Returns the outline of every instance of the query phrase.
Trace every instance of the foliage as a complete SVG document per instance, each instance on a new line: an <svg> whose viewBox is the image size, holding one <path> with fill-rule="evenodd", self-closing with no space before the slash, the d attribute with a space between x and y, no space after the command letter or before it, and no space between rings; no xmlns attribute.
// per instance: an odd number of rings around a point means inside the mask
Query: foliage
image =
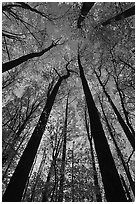
<svg viewBox="0 0 137 204"><path fill-rule="evenodd" d="M100 170L96 153L94 148L95 166L98 171L94 172L91 154L91 149L85 126L85 98L80 77L78 62L77 58L79 49L81 63L84 69L84 73L97 108L100 119L119 174L121 174L129 190L132 201L134 197L120 159L117 154L116 147L109 133L101 107L99 98L102 100L103 108L106 115L115 134L115 139L132 176L134 181L134 153L132 147L128 141L106 96L97 78L98 75L108 93L125 123L133 134L135 126L134 112L135 108L135 24L134 16L111 22L104 27L102 23L122 12L134 6L134 2L95 2L93 6L86 15L79 28L77 26L83 4L78 2L71 3L65 2L3 2L2 7L3 22L2 23L2 53L3 63L10 62L13 60L32 53L40 52L54 43L53 48L48 50L38 57L30 59L4 73L3 74L3 98L2 121L3 125L2 129L3 153L3 192L4 192L23 152L38 122L46 101L58 79L68 73L68 68L70 71L70 76L62 82L55 100L49 117L48 122L36 155L36 161L30 173L22 201L38 202L42 201L43 191L53 158L53 152L56 152L58 143L60 140L60 148L54 170L51 177L50 183L51 193L49 197L50 201L58 201L59 189L60 170L61 166L64 117L66 99L69 92L68 112L67 137L64 189L63 201L68 202L88 202L96 202L96 196L99 192L99 187L94 185L94 173L96 173L98 178L102 201L106 201Z"/></svg>

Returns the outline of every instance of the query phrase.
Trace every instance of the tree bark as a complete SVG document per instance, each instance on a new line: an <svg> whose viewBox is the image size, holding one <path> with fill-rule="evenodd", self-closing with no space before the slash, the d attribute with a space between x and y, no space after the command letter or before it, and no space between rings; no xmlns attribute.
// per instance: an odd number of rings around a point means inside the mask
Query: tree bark
<svg viewBox="0 0 137 204"><path fill-rule="evenodd" d="M111 99L110 95L107 93L105 88L101 80L100 79L100 78L96 72L97 71L94 71L97 77L99 82L102 87L104 92L108 99L108 100L110 103L117 117L118 121L120 124L122 128L130 143L134 150L135 150L135 140L133 136L128 127L124 121L116 107Z"/></svg>
<svg viewBox="0 0 137 204"><path fill-rule="evenodd" d="M6 202L20 202L22 197L23 191L24 190L27 179L32 165L43 134L45 130L46 125L48 120L49 115L55 100L55 98L58 92L58 90L63 80L68 78L70 75L69 69L68 71L67 69L67 74L59 78L53 89L51 93L47 99L46 104L40 117L38 122L30 139L24 151L16 168L12 177L11 178L7 188L3 196L3 201Z"/></svg>
<svg viewBox="0 0 137 204"><path fill-rule="evenodd" d="M135 15L135 6L132 6L132 7L117 15L109 19L102 23L102 26L105 26L117 21L122 20L128 17L130 17L134 15Z"/></svg>
<svg viewBox="0 0 137 204"><path fill-rule="evenodd" d="M92 96L86 79L84 73L83 68L80 61L80 57L78 53L78 63L80 72L80 76L82 81L83 88L86 100L89 116L90 120L91 134L94 140L95 147L98 159L101 172L102 178L103 183L107 201L110 202L122 202L127 201L121 182L120 178L117 171L112 155L103 129L98 113L98 111L96 107Z"/></svg>

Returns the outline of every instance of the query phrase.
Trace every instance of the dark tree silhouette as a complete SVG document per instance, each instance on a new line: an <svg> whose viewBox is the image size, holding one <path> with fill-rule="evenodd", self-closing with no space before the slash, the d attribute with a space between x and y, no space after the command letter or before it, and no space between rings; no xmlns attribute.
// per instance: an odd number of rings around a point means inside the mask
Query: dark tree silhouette
<svg viewBox="0 0 137 204"><path fill-rule="evenodd" d="M121 116L115 105L112 100L110 96L107 92L104 85L103 84L99 76L96 71L94 71L99 82L102 87L105 94L108 99L108 100L110 103L117 117L118 121L120 124L122 128L130 143L133 148L134 150L135 148L135 138L133 134L131 132Z"/></svg>
<svg viewBox="0 0 137 204"><path fill-rule="evenodd" d="M3 163L4 164L7 160L9 156L11 157L10 153L11 151L9 150L13 149L15 151L17 143L21 140L21 144L23 142L21 137L20 136L28 124L32 119L35 112L39 107L41 103L42 103L44 98L38 102L37 99L32 103L31 104L30 97L31 96L28 96L27 101L26 108L26 112L23 112L23 109L24 107L22 103L22 100L25 99L25 93L24 95L19 102L19 108L18 106L16 109L16 111L14 115L10 120L6 121L3 127L7 128L7 126L10 130L10 128L13 130L14 134L12 135L8 134L8 138L6 138L6 140L9 139L6 146L3 149L2 155ZM11 126L12 122L13 124L12 129L11 127ZM15 108L16 107L18 104L15 104ZM14 156L10 159L14 158L15 155L12 155ZM22 117L19 116L22 114ZM14 122L13 120L14 118Z"/></svg>
<svg viewBox="0 0 137 204"><path fill-rule="evenodd" d="M119 21L132 16L135 15L135 6L132 7L117 15L107 20L100 25L105 26L117 21Z"/></svg>
<svg viewBox="0 0 137 204"><path fill-rule="evenodd" d="M134 163L135 140L134 119L134 44L134 26L135 4L127 3L114 3L108 4L92 2L71 3L23 2L6 2L2 4L3 26L2 32L3 52L2 72L3 76L3 120L3 183L3 202L39 202L69 202L81 201L114 202L132 202L135 194ZM117 103L113 99L112 94L106 89L110 86L116 94ZM27 95L23 100L22 95L27 86L30 90ZM68 62L69 58L73 59L72 68L68 67L72 60ZM28 65L35 67L27 73ZM123 141L126 137L126 149L124 149ZM91 89L98 84L98 90ZM112 110L107 111L106 103ZM130 155L125 152L129 147ZM92 84L90 76L92 72L93 78ZM80 42L82 49L77 48ZM118 12L114 9L119 5ZM77 74L70 77L72 72ZM92 69L89 67L92 60ZM44 90L49 82L49 87ZM34 96L33 91L36 95L36 101ZM72 100L71 106L68 101ZM104 78L106 71L108 75Z"/></svg>
<svg viewBox="0 0 137 204"><path fill-rule="evenodd" d="M28 61L29 59L33 59L33 58L42 56L43 54L47 52L52 48L56 46L57 46L58 39L57 42L52 42L52 44L47 48L46 48L43 50L39 52L31 53L18 58L14 60L8 61L10 62L3 63L2 68L2 73L7 71L23 63L24 62Z"/></svg>
<svg viewBox="0 0 137 204"><path fill-rule="evenodd" d="M58 141L56 140L57 145L56 143L55 146L53 149L52 156L52 160L48 174L45 185L44 186L44 190L42 194L42 202L48 202L50 197L51 197L51 190L50 191L49 186L53 170L54 170L55 173L56 169L56 166L57 160L60 150L62 146L62 138L60 137ZM52 189L53 191L54 189L54 188ZM57 138L57 135L56 136Z"/></svg>
<svg viewBox="0 0 137 204"><path fill-rule="evenodd" d="M85 105L85 125L86 129L89 142L90 143L91 155L93 167L93 172L94 170L93 174L94 178L94 186L98 188L98 193L96 194L96 198L97 202L102 202L101 192L100 191L100 187L98 181L97 173L95 163L94 153L93 151L92 136L90 136L89 121L88 123L87 114L87 110L86 112L87 108Z"/></svg>
<svg viewBox="0 0 137 204"><path fill-rule="evenodd" d="M20 202L22 197L22 196L25 186L29 173L35 157L43 134L45 130L46 125L48 120L49 115L53 105L60 86L63 80L67 79L70 75L70 73L67 67L69 65L69 61L66 66L67 72L67 74L60 77L48 97L44 108L42 112L38 122L30 139L24 151L16 168L12 177L11 178L7 188L3 196L3 201L6 202Z"/></svg>
<svg viewBox="0 0 137 204"><path fill-rule="evenodd" d="M65 118L63 130L63 143L62 158L61 165L60 174L60 178L59 191L58 202L63 202L63 197L64 181L65 168L66 154L66 150L67 134L67 128L68 112L68 102L69 94L68 94L65 113Z"/></svg>
<svg viewBox="0 0 137 204"><path fill-rule="evenodd" d="M43 17L49 18L48 17L48 15L44 14L46 13L41 12L36 9L31 7L31 6L26 3L22 2L16 2L13 4L14 3L10 4L12 3L8 4L2 6L2 10L7 12L10 13L12 8L19 7L24 9L29 10L38 14L42 16Z"/></svg>
<svg viewBox="0 0 137 204"><path fill-rule="evenodd" d="M38 172L36 178L35 182L32 188L30 200L31 202L35 201L35 192L38 182L39 182L41 173L43 169L44 163L45 165L46 157L46 152L47 150L45 146L44 150L41 163L40 164Z"/></svg>
<svg viewBox="0 0 137 204"><path fill-rule="evenodd" d="M103 114L108 130L111 137L115 145L118 155L120 158L123 166L127 175L132 191L135 196L135 182L133 180L128 167L125 162L122 154L117 144L114 133L116 132L114 132L114 128L113 127L113 131L111 127L112 127L112 124L110 125L105 113L102 102L101 101L99 97L99 99L100 103Z"/></svg>
<svg viewBox="0 0 137 204"><path fill-rule="evenodd" d="M127 186L124 179L122 175L120 175L121 180L125 189L125 190L127 197L128 201L131 202L133 201L131 198L128 187Z"/></svg>
<svg viewBox="0 0 137 204"><path fill-rule="evenodd" d="M118 202L123 201L121 202L127 201L121 182L110 150L102 125L99 118L98 111L96 107L92 96L86 79L84 73L83 68L81 64L80 57L79 53L78 56L78 63L80 72L80 76L86 100L89 115L91 131L91 134L94 140L95 147L98 159L103 182L107 201L110 202Z"/></svg>
<svg viewBox="0 0 137 204"><path fill-rule="evenodd" d="M116 72L114 76L113 74L113 76L117 90L118 91L121 103L121 104L123 111L126 121L127 124L130 129L130 130L133 135L134 136L135 136L135 132L133 127L132 126L129 120L128 112L127 112L124 101L123 97L123 93L121 89L120 90L118 75L117 77Z"/></svg>
<svg viewBox="0 0 137 204"><path fill-rule="evenodd" d="M83 20L84 21L85 18L92 7L94 6L95 2L84 2L82 5L81 12L80 10L80 15L77 22L77 27L80 28L81 28L81 24Z"/></svg>
<svg viewBox="0 0 137 204"><path fill-rule="evenodd" d="M71 178L71 192L72 202L75 202L74 195L74 143L75 143L73 140L72 152L71 150L72 154L72 166L71 175L72 173Z"/></svg>

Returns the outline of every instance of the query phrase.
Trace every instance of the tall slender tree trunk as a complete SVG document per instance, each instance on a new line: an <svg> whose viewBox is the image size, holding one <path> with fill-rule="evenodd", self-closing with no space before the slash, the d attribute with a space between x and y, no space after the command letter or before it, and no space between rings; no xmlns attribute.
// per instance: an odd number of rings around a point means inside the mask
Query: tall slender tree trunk
<svg viewBox="0 0 137 204"><path fill-rule="evenodd" d="M71 182L71 192L72 202L75 202L74 195L74 142L73 140L72 153L72 168L71 175L72 173Z"/></svg>
<svg viewBox="0 0 137 204"><path fill-rule="evenodd" d="M64 180L65 168L66 152L66 146L67 132L67 128L68 112L68 103L69 93L68 95L66 104L65 117L63 132L63 140L64 138L63 143L63 148L61 165L60 174L60 178L59 191L58 202L63 202L63 196Z"/></svg>
<svg viewBox="0 0 137 204"><path fill-rule="evenodd" d="M21 201L21 202L25 200L23 199L25 199L28 188L31 176L34 169L34 167L36 163L37 159L37 155L36 154L33 164L29 173L29 175L27 179L26 183L23 194Z"/></svg>
<svg viewBox="0 0 137 204"><path fill-rule="evenodd" d="M22 144L25 139L26 135L26 133L22 138L20 142L20 143L16 149L9 162L6 169L5 170L2 176L3 181L4 179L5 178L9 168L10 168L11 163L13 162L14 158L18 152L18 151Z"/></svg>
<svg viewBox="0 0 137 204"><path fill-rule="evenodd" d="M51 163L51 164L47 178L44 188L42 199L42 202L48 202L48 197L49 199L50 193L49 186L51 177L53 170L55 167L56 163L56 159L54 159Z"/></svg>
<svg viewBox="0 0 137 204"><path fill-rule="evenodd" d="M107 201L110 202L122 202L127 201L121 182L120 178L117 171L112 155L103 129L98 113L98 111L96 107L92 96L86 79L84 73L83 68L80 61L80 57L78 53L78 61L81 79L86 100L89 116L90 120L91 134L94 140L95 147L98 159L101 172L102 178L103 183Z"/></svg>
<svg viewBox="0 0 137 204"><path fill-rule="evenodd" d="M55 178L55 183L53 189L53 193L51 197L55 196L54 195L54 191L56 187L56 162L60 151L61 145L62 147L62 142L61 137L58 141L58 143L56 139L56 144L58 145L55 145L55 149L54 147L52 155L52 160L51 164L47 178L44 188L42 199L42 202L48 202L49 196L50 198L51 190L49 188L50 181L53 170L54 168Z"/></svg>
<svg viewBox="0 0 137 204"><path fill-rule="evenodd" d="M11 143L11 145L6 147L2 154L3 154L3 158L4 158L3 164L5 164L8 159L9 154L13 148L13 150L14 150L18 141L19 141L21 133L22 133L25 128L27 123L29 119L30 118L26 118L23 123L19 128L17 132L15 133L15 137L13 137L13 139ZM6 154L7 157L5 157Z"/></svg>
<svg viewBox="0 0 137 204"><path fill-rule="evenodd" d="M103 105L100 100L100 103L104 117L105 120L107 125L108 130L113 141L115 145L118 155L120 158L126 173L130 184L132 190L134 195L135 195L135 184L132 178L129 170L125 163L124 158L123 160L123 156L118 146L116 141L112 130L108 120L106 116L103 108Z"/></svg>
<svg viewBox="0 0 137 204"><path fill-rule="evenodd" d="M102 198L99 184L98 180L96 167L95 164L95 160L94 156L95 158L93 150L93 145L92 143L91 149L91 153L92 161L93 169L94 173L93 171L94 181L94 186L97 187L98 190L96 194L96 201L98 202L102 202Z"/></svg>
<svg viewBox="0 0 137 204"><path fill-rule="evenodd" d="M43 153L43 155L42 160L40 164L39 169L37 174L35 183L32 188L30 201L33 202L35 198L35 193L36 187L40 177L43 167L44 164L46 159L46 150L47 152L46 146Z"/></svg>
<svg viewBox="0 0 137 204"><path fill-rule="evenodd" d="M94 71L100 84L102 87L105 94L108 99L108 100L112 107L117 117L118 121L120 124L122 128L130 143L133 148L134 150L135 148L135 139L130 131L128 127L124 121L116 107L111 99L110 95L108 94L101 80L100 79L100 78L96 72L97 71Z"/></svg>
<svg viewBox="0 0 137 204"><path fill-rule="evenodd" d="M134 201L132 200L130 195L129 190L122 175L120 175L121 180L125 189L126 194L129 202L130 202Z"/></svg>
<svg viewBox="0 0 137 204"><path fill-rule="evenodd" d="M129 120L127 111L126 110L122 95L122 94L117 81L116 80L114 76L115 83L119 94L119 95L121 103L122 109L123 107L123 112L125 116L126 122L129 128L130 128L130 132L131 131L133 136L135 137L135 132Z"/></svg>
<svg viewBox="0 0 137 204"><path fill-rule="evenodd" d="M86 108L85 106L85 124L88 138L90 145L91 151L91 155L93 167L94 174L93 172L94 180L94 186L98 188L98 193L96 194L96 198L97 202L102 202L101 192L100 191L100 187L98 181L97 173L95 163L94 152L93 151L92 136L90 136L89 126L87 117Z"/></svg>
<svg viewBox="0 0 137 204"><path fill-rule="evenodd" d="M49 115L55 100L55 98L58 92L58 90L63 80L68 78L70 75L69 69L68 71L67 69L67 74L59 78L51 93L47 99L46 104L43 110L38 122L30 139L23 153L12 177L11 178L7 188L3 196L3 201L15 202L20 202L22 197L22 196L25 186L30 170L32 165L43 134L45 130L46 125L48 120Z"/></svg>

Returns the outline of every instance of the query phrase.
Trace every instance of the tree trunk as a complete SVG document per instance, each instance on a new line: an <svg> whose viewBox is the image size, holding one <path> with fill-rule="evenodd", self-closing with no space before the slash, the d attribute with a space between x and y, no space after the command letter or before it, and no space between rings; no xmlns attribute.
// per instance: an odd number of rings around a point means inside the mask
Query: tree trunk
<svg viewBox="0 0 137 204"><path fill-rule="evenodd" d="M96 2L84 2L81 9L80 15L78 19L77 26L78 28L82 28L81 27L82 20L83 22L88 13L95 3Z"/></svg>
<svg viewBox="0 0 137 204"><path fill-rule="evenodd" d="M135 15L135 6L132 6L132 7L117 15L109 19L102 23L102 26L105 26L117 21L122 20L128 17L132 17L130 16Z"/></svg>
<svg viewBox="0 0 137 204"><path fill-rule="evenodd" d="M5 11L10 12L11 8L18 7L28 10L29 10L38 14L39 14L44 17L48 18L48 15L45 14L32 7L26 3L22 2L17 2L13 4L7 4L3 6L2 5L2 10Z"/></svg>
<svg viewBox="0 0 137 204"><path fill-rule="evenodd" d="M63 192L64 180L65 168L66 152L66 147L67 131L67 127L68 111L68 99L69 95L68 94L67 100L65 114L65 118L63 132L63 139L64 137L63 145L62 160L60 172L60 178L59 191L58 202L63 202Z"/></svg>
<svg viewBox="0 0 137 204"><path fill-rule="evenodd" d="M126 173L128 179L133 193L135 196L135 185L134 181L133 181L129 170L125 163L124 158L123 160L123 156L118 146L113 133L110 125L108 120L106 116L103 108L103 105L100 100L100 103L104 117L105 120L107 125L108 130L113 141L115 145L118 155L120 158Z"/></svg>
<svg viewBox="0 0 137 204"><path fill-rule="evenodd" d="M37 157L36 155L33 163L33 164L29 173L29 175L27 179L25 187L23 193L22 197L21 202L25 200L23 199L25 199L28 188L29 184L30 178L34 169L35 163L36 165Z"/></svg>
<svg viewBox="0 0 137 204"><path fill-rule="evenodd" d="M89 116L90 120L91 134L94 140L95 147L98 159L101 172L102 178L103 183L107 201L110 202L122 202L127 201L121 182L120 178L117 171L112 155L103 129L99 118L98 111L96 107L92 96L86 79L84 73L83 68L80 61L80 57L78 53L78 61L80 73L80 75L82 82L84 92L86 100Z"/></svg>
<svg viewBox="0 0 137 204"><path fill-rule="evenodd" d="M30 202L36 201L35 200L35 193L36 187L40 177L43 167L44 164L46 159L46 150L47 152L46 146L43 153L43 155L42 160L40 164L36 179L35 183L32 188Z"/></svg>
<svg viewBox="0 0 137 204"><path fill-rule="evenodd" d="M125 191L127 195L128 201L131 202L132 202L131 196L130 195L129 190L122 175L120 175L121 180L125 189Z"/></svg>
<svg viewBox="0 0 137 204"><path fill-rule="evenodd" d="M52 48L57 45L53 43L47 48L46 48L43 50L39 52L31 53L18 58L14 60L12 60L8 62L2 64L2 73L3 73L10 70L11 69L23 63L24 62L28 61L29 59L33 59L33 58L42 56L43 54L47 52Z"/></svg>
<svg viewBox="0 0 137 204"><path fill-rule="evenodd" d="M8 170L10 167L10 166L12 163L14 159L14 158L18 152L18 151L20 147L24 141L26 136L26 133L22 138L20 142L20 143L16 149L9 162L6 169L3 174L2 176L2 180L4 180L7 174Z"/></svg>
<svg viewBox="0 0 137 204"><path fill-rule="evenodd" d="M126 122L129 128L130 128L130 132L131 131L133 136L135 137L135 132L129 120L127 111L126 110L122 95L122 94L117 81L116 80L114 76L115 83L119 94L119 95L121 103L123 110L123 112L125 116Z"/></svg>
<svg viewBox="0 0 137 204"><path fill-rule="evenodd" d="M71 190L72 202L75 202L74 197L74 142L73 140L72 153L72 170L71 174L72 172L71 183Z"/></svg>
<svg viewBox="0 0 137 204"><path fill-rule="evenodd" d="M12 149L14 150L18 141L19 141L20 137L19 138L20 135L23 131L24 130L27 123L29 119L30 118L26 119L25 119L23 123L19 128L17 132L15 132L15 136L11 139L13 139L9 147L8 145L4 150L2 154L4 159L3 161L3 165L6 163L10 155L8 154L10 154ZM15 157L15 154L14 155Z"/></svg>
<svg viewBox="0 0 137 204"><path fill-rule="evenodd" d="M55 169L56 160L55 162L56 159L52 161L51 164L47 178L44 188L42 199L42 202L48 202L48 199L50 195L49 186L52 173L53 169L54 167Z"/></svg>
<svg viewBox="0 0 137 204"><path fill-rule="evenodd" d="M95 73L101 86L102 86L104 92L108 99L108 100L110 103L114 111L121 126L131 145L135 151L135 140L133 136L128 127L124 121L116 107L111 99L110 95L107 93L105 88L101 80L100 81L100 77L97 75L96 70Z"/></svg>
<svg viewBox="0 0 137 204"><path fill-rule="evenodd" d="M70 75L69 69L68 71L67 69L67 74L59 78L58 82L57 82L48 98L47 99L46 104L40 117L38 122L30 139L23 153L12 177L11 178L7 188L3 196L3 201L15 202L20 202L22 197L23 191L24 190L27 179L32 165L43 134L45 130L46 125L48 120L49 115L53 105L59 88L63 80L68 78Z"/></svg>
<svg viewBox="0 0 137 204"><path fill-rule="evenodd" d="M54 167L55 177L55 183L53 188L53 192L51 198L51 200L54 195L54 193L56 186L56 161L58 157L60 150L60 149L62 145L61 137L58 141L57 143L56 141L55 148L53 148L52 159L52 160L49 172L47 178L44 188L42 199L42 202L48 202L48 198L50 197L51 190L49 193L49 186L52 173Z"/></svg>
<svg viewBox="0 0 137 204"><path fill-rule="evenodd" d="M101 196L100 187L98 181L97 173L95 163L94 152L93 151L92 136L90 136L89 126L87 118L86 107L85 108L85 124L88 138L90 145L91 151L91 155L93 167L94 174L93 172L94 180L94 186L98 188L99 191L96 195L96 201L98 202L102 202L102 197Z"/></svg>

